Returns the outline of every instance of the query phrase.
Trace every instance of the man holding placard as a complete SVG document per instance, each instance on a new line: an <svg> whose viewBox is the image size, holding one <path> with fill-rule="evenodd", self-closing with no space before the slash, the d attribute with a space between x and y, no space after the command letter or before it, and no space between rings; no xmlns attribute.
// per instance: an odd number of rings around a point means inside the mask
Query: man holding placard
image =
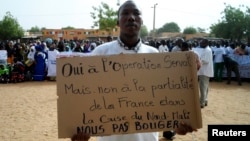
<svg viewBox="0 0 250 141"><path fill-rule="evenodd" d="M129 0L125 2L125 3L121 5L118 11L118 19L117 24L120 28L120 35L117 40L106 43L96 47L92 52L93 55L105 55L126 54L149 53L158 53L158 50L156 48L143 44L141 40L139 35L141 26L143 23L141 16L141 11L139 10L137 6L134 2ZM148 132L146 133L137 133L117 135L102 136L98 137L97 138L98 141L158 141L159 139L159 133L157 132ZM182 122L177 130L176 129L177 134L185 134L188 132L192 132L196 130L194 129L188 125L183 123ZM76 140L87 141L90 137L90 136L80 129L78 129L78 133L73 136L71 140Z"/></svg>

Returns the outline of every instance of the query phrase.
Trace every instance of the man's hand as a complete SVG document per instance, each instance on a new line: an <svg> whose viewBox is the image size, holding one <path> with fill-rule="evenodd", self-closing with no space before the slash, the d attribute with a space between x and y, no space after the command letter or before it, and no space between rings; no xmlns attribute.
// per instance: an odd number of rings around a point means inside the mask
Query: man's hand
<svg viewBox="0 0 250 141"><path fill-rule="evenodd" d="M87 133L81 132L81 131L78 127L77 129L77 134L74 134L71 139L71 141L88 141L90 139L90 135Z"/></svg>
<svg viewBox="0 0 250 141"><path fill-rule="evenodd" d="M190 132L197 131L197 129L193 129L190 125L183 122L182 121L179 125L179 128L175 129L175 132L180 135L186 135L188 132L192 133Z"/></svg>

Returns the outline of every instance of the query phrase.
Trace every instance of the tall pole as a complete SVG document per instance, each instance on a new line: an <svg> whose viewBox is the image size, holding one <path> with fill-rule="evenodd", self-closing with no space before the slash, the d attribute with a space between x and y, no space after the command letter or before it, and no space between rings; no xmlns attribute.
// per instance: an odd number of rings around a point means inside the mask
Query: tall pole
<svg viewBox="0 0 250 141"><path fill-rule="evenodd" d="M154 8L153 19L153 37L155 37L155 11L157 3L153 5L155 6L152 8Z"/></svg>

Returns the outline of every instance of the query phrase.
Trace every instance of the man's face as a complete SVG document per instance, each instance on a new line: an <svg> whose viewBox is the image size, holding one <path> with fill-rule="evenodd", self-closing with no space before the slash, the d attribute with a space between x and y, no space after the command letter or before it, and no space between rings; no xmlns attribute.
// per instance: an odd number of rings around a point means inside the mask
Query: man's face
<svg viewBox="0 0 250 141"><path fill-rule="evenodd" d="M141 12L133 2L126 2L121 8L119 12L118 26L120 26L121 34L130 35L130 36L137 35L138 35L142 24Z"/></svg>
<svg viewBox="0 0 250 141"><path fill-rule="evenodd" d="M9 47L13 47L13 43L11 42L9 42Z"/></svg>
<svg viewBox="0 0 250 141"><path fill-rule="evenodd" d="M176 44L177 45L180 47L182 46L183 40L181 39L177 39Z"/></svg>
<svg viewBox="0 0 250 141"><path fill-rule="evenodd" d="M200 45L203 49L204 48L208 45L208 42L207 41L203 39L203 41L202 39Z"/></svg>

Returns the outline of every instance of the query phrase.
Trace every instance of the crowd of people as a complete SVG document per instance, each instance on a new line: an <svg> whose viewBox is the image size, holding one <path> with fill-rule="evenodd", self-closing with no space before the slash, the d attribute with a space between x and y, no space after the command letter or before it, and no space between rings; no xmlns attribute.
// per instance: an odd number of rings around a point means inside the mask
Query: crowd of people
<svg viewBox="0 0 250 141"><path fill-rule="evenodd" d="M49 53L53 52L58 55L61 52L76 52L89 53L97 46L99 42L90 42L89 40L81 41L80 40L76 41L58 41L48 38L44 40L33 40L25 42L15 41L16 40L2 41L0 44L0 66L1 64L0 73L0 77L1 77L0 81L4 83L15 82L21 82L25 81L36 80L40 81L48 79L48 77L53 80L55 77L49 77L48 75L49 64L48 63L49 57Z"/></svg>
<svg viewBox="0 0 250 141"><path fill-rule="evenodd" d="M19 72L25 74L21 81L32 80L45 80L47 79L48 63L47 65L48 57L48 52L53 51L58 53L63 52L69 52L90 53L96 48L100 45L106 42L109 42L114 40L112 37L108 36L106 41L76 40L69 40L71 41L63 40L59 41L50 39L50 38L43 40L33 40L26 42L19 42L10 40L8 41L2 41L0 45L0 53L3 52L1 56L4 56L4 52L7 56L5 60L0 58L1 67L0 72L4 73L4 69L14 69L14 66L19 68ZM208 45L211 49L213 54L214 72L213 80L220 82L223 80L223 71L227 65L224 61L225 56L230 54L243 55L250 55L250 44L238 42L234 42L226 40L209 40ZM163 40L142 40L143 43L158 49L159 52L171 52L192 50L196 52L197 49L200 48L200 40L184 40L183 38L177 37L178 38Z"/></svg>

